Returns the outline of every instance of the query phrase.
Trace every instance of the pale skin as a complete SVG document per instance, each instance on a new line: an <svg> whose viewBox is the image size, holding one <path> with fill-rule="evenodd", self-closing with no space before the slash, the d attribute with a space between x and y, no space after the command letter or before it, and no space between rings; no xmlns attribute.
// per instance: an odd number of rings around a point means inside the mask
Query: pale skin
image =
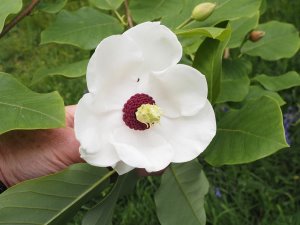
<svg viewBox="0 0 300 225"><path fill-rule="evenodd" d="M74 127L74 115L76 106L66 106L66 127L64 128L43 130L17 130L8 132L4 134L0 135L0 180L8 187L12 186L22 181L54 173L62 170L75 163L85 162L80 157L78 149L80 144L75 138ZM140 176L150 175L144 170L140 169L137 171ZM151 174L152 175L160 175L163 171Z"/></svg>
<svg viewBox="0 0 300 225"><path fill-rule="evenodd" d="M76 140L73 128L74 126L74 114L76 106L68 106L66 109L66 127L64 128L44 130L19 130L13 131L0 135L0 180L8 187L25 180L38 177L56 172L66 168L70 165L75 163L82 162L78 151L79 147L79 142Z"/></svg>

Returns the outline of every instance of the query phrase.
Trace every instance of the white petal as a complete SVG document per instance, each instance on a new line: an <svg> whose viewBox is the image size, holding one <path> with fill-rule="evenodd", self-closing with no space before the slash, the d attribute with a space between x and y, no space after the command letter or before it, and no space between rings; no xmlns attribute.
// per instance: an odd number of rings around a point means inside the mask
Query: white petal
<svg viewBox="0 0 300 225"><path fill-rule="evenodd" d="M175 152L172 162L176 162L176 163L189 161L195 158L206 149L206 148L212 140L215 135L216 131L216 126L215 115L211 105L208 101L205 105L196 115L189 117L182 117L173 119L171 118L162 118L160 126L153 127L156 131L160 133L172 146Z"/></svg>
<svg viewBox="0 0 300 225"><path fill-rule="evenodd" d="M145 61L145 66L147 71L160 71L178 63L182 56L182 49L181 45L176 36L172 31L165 26L160 24L159 22L145 22L134 27L125 32L123 35L129 37L137 43L137 44L142 50Z"/></svg>
<svg viewBox="0 0 300 225"><path fill-rule="evenodd" d="M140 168L145 168L149 172L159 171L167 167L171 161L174 155L173 150L170 144L160 136L154 133L152 129L141 131L136 131L126 127L115 130L113 137L113 144L121 160L130 166Z"/></svg>
<svg viewBox="0 0 300 225"><path fill-rule="evenodd" d="M120 160L117 164L116 162L116 165L112 167L117 171L117 173L120 175L122 175L134 169L134 167L132 167L121 161Z"/></svg>
<svg viewBox="0 0 300 225"><path fill-rule="evenodd" d="M144 61L142 53L137 45L127 37L120 35L114 35L103 40L97 47L88 64L87 71L87 84L90 93L99 93L106 98L109 98L110 102L124 103L127 99L131 97L129 91L135 92L135 89L137 85L137 79L142 75L143 61Z"/></svg>
<svg viewBox="0 0 300 225"><path fill-rule="evenodd" d="M195 69L189 66L185 65L178 64L160 73L152 73L148 76L148 80L147 80L142 83L139 91L148 94L153 97L156 103L161 109L165 116L173 118L181 116L191 116L197 114L202 107L206 104L207 94L207 84L205 76Z"/></svg>
<svg viewBox="0 0 300 225"><path fill-rule="evenodd" d="M96 102L93 94L89 93L85 94L79 102L76 109L74 120L74 126L76 138L77 138L81 145L80 149L81 157L91 164L97 166L110 166L114 164L120 160L115 150L113 145L110 144L109 139L110 139L112 130L121 126L123 126L122 115L122 111L100 112L97 111L97 102Z"/></svg>

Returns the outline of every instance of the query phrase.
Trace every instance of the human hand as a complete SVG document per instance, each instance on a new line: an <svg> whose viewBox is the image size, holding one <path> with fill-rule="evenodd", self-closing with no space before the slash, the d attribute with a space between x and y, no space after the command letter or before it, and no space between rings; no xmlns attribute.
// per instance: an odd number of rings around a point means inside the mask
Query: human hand
<svg viewBox="0 0 300 225"><path fill-rule="evenodd" d="M79 153L79 142L76 140L73 128L74 126L74 114L76 106L66 106L66 127L64 128L43 130L19 130L11 131L0 136L0 180L8 187L25 180L34 178L54 173L63 169L74 163L82 162Z"/></svg>

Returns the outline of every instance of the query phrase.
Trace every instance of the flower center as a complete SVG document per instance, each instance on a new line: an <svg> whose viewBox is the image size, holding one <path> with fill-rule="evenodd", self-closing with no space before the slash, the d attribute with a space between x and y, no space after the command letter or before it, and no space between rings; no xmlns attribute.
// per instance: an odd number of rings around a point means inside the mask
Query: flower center
<svg viewBox="0 0 300 225"><path fill-rule="evenodd" d="M135 114L136 115L136 119L142 123L146 124L149 128L150 127L155 124L160 122L161 112L160 108L156 105L148 104L142 104L137 110Z"/></svg>
<svg viewBox="0 0 300 225"><path fill-rule="evenodd" d="M140 93L142 94L136 94L131 97L124 105L123 112L123 120L128 127L135 130L144 130L148 129L152 126L157 123L159 123L161 115L162 114L160 109L155 103L155 102L152 97L146 94Z"/></svg>

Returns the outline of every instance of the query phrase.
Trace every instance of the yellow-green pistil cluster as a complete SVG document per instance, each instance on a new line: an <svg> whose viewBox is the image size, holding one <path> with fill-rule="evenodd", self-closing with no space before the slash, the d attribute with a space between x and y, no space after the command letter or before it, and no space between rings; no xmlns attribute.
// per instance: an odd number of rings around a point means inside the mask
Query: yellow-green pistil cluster
<svg viewBox="0 0 300 225"><path fill-rule="evenodd" d="M138 121L147 125L147 127L150 127L160 122L160 120L162 113L161 109L156 105L154 104L142 104L137 110L135 114Z"/></svg>

